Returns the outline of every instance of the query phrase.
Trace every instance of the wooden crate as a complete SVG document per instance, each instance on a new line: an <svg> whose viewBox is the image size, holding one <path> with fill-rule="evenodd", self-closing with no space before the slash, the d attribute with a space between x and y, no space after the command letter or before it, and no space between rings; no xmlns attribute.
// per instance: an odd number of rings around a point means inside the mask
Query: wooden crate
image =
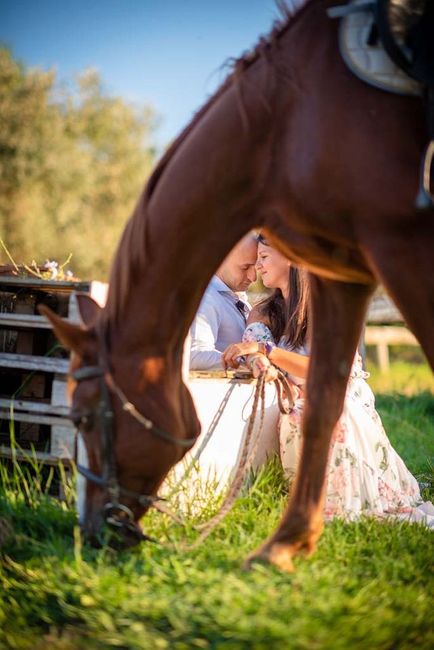
<svg viewBox="0 0 434 650"><path fill-rule="evenodd" d="M66 376L69 365L68 353L57 343L50 324L37 311L38 304L44 303L61 316L77 322L77 312L74 291L90 292L91 282L59 282L34 278L11 276L0 274L0 457L9 458L15 453L11 449L12 433L18 446L18 457L24 460L35 457L45 463L55 464L61 461L68 462L75 456L74 430L69 420L66 390Z"/></svg>

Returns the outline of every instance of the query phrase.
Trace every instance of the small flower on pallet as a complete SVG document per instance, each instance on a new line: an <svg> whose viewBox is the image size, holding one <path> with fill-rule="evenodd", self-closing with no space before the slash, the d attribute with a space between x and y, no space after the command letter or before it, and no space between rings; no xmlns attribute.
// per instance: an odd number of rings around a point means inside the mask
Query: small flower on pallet
<svg viewBox="0 0 434 650"><path fill-rule="evenodd" d="M50 261L47 259L44 266L46 270L50 275L50 279L55 279L58 275L58 263L55 261Z"/></svg>

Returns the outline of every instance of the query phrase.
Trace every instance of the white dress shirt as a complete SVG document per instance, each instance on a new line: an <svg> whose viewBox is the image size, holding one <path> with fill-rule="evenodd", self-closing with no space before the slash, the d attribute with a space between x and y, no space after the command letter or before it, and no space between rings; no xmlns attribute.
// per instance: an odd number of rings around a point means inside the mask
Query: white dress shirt
<svg viewBox="0 0 434 650"><path fill-rule="evenodd" d="M233 292L218 276L214 275L205 292L194 320L191 329L190 370L199 370L222 369L223 365L221 358L223 351L231 344L241 342L246 324L246 319L251 308L244 292ZM241 300L244 305L244 317L236 304Z"/></svg>

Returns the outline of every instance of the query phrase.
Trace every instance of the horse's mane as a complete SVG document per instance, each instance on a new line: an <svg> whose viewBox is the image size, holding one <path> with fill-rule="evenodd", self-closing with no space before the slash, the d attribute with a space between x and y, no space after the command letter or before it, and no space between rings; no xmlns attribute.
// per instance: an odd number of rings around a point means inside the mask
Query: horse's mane
<svg viewBox="0 0 434 650"><path fill-rule="evenodd" d="M274 21L271 31L264 37L260 37L257 43L251 50L244 53L239 57L227 60L224 66L229 65L231 69L227 77L213 94L195 114L187 125L170 145L158 162L148 180L132 216L129 221L122 236L111 271L109 300L105 316L116 320L126 299L132 278L144 273L145 266L150 256L147 247L147 206L166 167L180 147L203 117L233 83L239 83L245 70L249 68L261 57L265 56L267 61L271 62L269 54L275 44L312 0L276 0L276 5L282 17ZM241 112L244 107L240 106Z"/></svg>
<svg viewBox="0 0 434 650"><path fill-rule="evenodd" d="M292 20L307 3L306 0L297 6L297 0L277 0L276 4L283 17L275 21L271 30L266 37L260 37L256 45L250 51L243 53L240 57L229 59L223 66L228 65L232 68L226 78L215 92L193 116L191 120L168 148L157 164L147 183L145 190L147 198L150 198L163 171L173 156L201 119L234 81L238 81L240 75L263 55L265 50L269 49L286 30L292 22ZM286 3L291 1L291 7Z"/></svg>

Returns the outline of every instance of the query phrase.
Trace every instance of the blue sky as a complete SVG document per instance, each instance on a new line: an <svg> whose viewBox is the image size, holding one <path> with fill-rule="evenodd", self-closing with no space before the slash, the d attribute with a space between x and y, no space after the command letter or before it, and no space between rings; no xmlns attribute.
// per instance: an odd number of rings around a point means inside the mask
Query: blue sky
<svg viewBox="0 0 434 650"><path fill-rule="evenodd" d="M68 81L78 72L90 67L98 69L108 93L119 95L132 103L151 103L160 118L160 124L156 133L156 144L161 148L177 135L194 113L225 77L226 71L219 69L228 58L239 55L255 44L259 36L267 33L278 14L274 0L128 0L0 0L0 40L12 49L14 55L27 65L57 70L59 80Z"/></svg>

